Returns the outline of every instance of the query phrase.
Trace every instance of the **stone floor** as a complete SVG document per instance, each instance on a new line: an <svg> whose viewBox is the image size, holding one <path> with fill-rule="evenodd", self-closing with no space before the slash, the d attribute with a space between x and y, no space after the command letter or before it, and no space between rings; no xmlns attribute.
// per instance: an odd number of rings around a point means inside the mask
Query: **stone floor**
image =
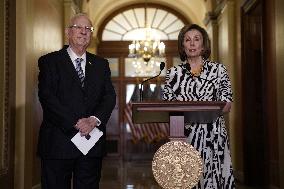
<svg viewBox="0 0 284 189"><path fill-rule="evenodd" d="M123 157L118 158L105 158L103 164L101 184L101 189L162 189L157 183L154 178L152 172L152 159L155 153L159 148L162 145L167 142L166 140L151 144L147 143L139 142L134 144L130 139L125 142L125 149L123 152ZM237 189L261 189L259 188L252 188L237 184Z"/></svg>
<svg viewBox="0 0 284 189"><path fill-rule="evenodd" d="M101 185L101 189L162 189L156 182L152 174L151 165L151 161L147 160L124 161L112 159L105 159L104 162L102 174ZM248 187L242 186L239 184L236 189L253 189Z"/></svg>

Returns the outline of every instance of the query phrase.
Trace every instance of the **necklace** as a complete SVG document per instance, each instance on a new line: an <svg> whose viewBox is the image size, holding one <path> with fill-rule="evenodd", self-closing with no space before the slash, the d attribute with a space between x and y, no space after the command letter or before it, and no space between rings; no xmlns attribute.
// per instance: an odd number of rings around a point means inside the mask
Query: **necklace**
<svg viewBox="0 0 284 189"><path fill-rule="evenodd" d="M200 64L200 65L190 69L190 73L195 77L196 77L200 76L203 70L203 64Z"/></svg>

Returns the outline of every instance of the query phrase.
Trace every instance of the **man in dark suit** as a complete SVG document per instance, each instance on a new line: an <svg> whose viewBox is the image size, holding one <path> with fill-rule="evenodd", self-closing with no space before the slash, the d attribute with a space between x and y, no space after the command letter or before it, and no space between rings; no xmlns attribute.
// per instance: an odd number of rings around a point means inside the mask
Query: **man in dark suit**
<svg viewBox="0 0 284 189"><path fill-rule="evenodd" d="M42 189L71 189L71 179L73 176L73 189L98 189L101 174L102 158L105 153L105 138L106 130L105 126L116 103L116 95L111 81L109 65L107 60L86 51L91 39L93 28L90 20L86 14L77 14L70 20L70 24L65 31L70 45L58 51L50 53L39 58L38 64L40 70L38 79L39 97L43 111L43 121L39 132L38 153L41 158L42 176ZM102 131L103 135L91 150L84 156L70 140L79 131L81 136L90 137L89 133L96 127Z"/></svg>

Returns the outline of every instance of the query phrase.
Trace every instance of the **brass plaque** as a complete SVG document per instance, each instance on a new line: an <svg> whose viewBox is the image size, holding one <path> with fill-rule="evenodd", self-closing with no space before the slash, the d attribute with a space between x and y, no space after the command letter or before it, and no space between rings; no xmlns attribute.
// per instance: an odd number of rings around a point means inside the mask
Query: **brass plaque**
<svg viewBox="0 0 284 189"><path fill-rule="evenodd" d="M187 143L182 141L171 141L161 146L155 154L152 163L152 168L153 174L156 180L161 187L165 189L188 189L194 187L199 181L202 175L203 171L203 166L202 159L200 156L198 151L196 151L194 147Z"/></svg>

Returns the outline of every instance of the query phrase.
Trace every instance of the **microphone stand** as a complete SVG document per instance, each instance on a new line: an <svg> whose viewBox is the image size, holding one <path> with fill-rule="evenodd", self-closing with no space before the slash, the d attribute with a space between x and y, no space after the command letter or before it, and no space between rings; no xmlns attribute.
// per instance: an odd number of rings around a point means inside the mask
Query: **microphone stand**
<svg viewBox="0 0 284 189"><path fill-rule="evenodd" d="M159 74L153 77L147 79L142 82L140 88L140 102L144 101L143 100L143 87L144 83L159 76L161 73L161 69L159 73Z"/></svg>
<svg viewBox="0 0 284 189"><path fill-rule="evenodd" d="M142 82L140 88L140 102L144 101L143 100L143 87L144 83L159 76L160 76L161 73L165 66L165 64L166 63L162 62L160 64L160 70L158 75L151 77L143 81Z"/></svg>

